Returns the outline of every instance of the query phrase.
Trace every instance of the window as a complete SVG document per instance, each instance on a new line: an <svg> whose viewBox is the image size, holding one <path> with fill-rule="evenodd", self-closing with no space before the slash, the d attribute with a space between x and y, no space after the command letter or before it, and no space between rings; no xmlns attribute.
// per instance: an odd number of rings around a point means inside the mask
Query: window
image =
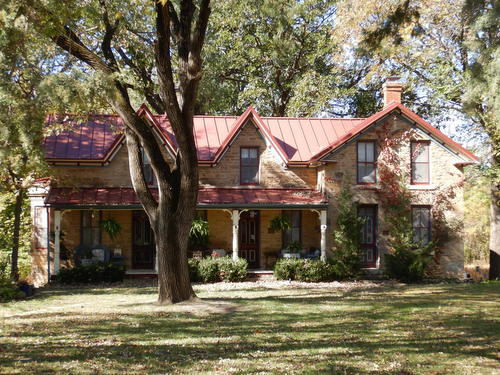
<svg viewBox="0 0 500 375"><path fill-rule="evenodd" d="M430 143L427 141L411 141L411 184L427 184L430 182L429 155L429 149Z"/></svg>
<svg viewBox="0 0 500 375"><path fill-rule="evenodd" d="M101 230L100 226L101 216L101 212L96 210L82 210L81 213L81 228L82 226L81 235L81 244L89 246L94 246L100 244L101 240Z"/></svg>
<svg viewBox="0 0 500 375"><path fill-rule="evenodd" d="M144 148L141 148L141 153L142 169L144 174L145 180L147 184L153 184L153 173L150 160L145 151Z"/></svg>
<svg viewBox="0 0 500 375"><path fill-rule="evenodd" d="M242 147L240 150L240 184L250 185L259 184L259 149L256 147Z"/></svg>
<svg viewBox="0 0 500 375"><path fill-rule="evenodd" d="M283 211L283 216L288 218L292 227L283 231L283 247L285 248L292 243L296 242L301 243L301 211Z"/></svg>
<svg viewBox="0 0 500 375"><path fill-rule="evenodd" d="M367 184L376 183L376 149L374 141L363 141L357 143L357 182L360 184Z"/></svg>
<svg viewBox="0 0 500 375"><path fill-rule="evenodd" d="M427 244L431 239L431 208L428 206L412 206L411 212L412 212L413 241L417 244Z"/></svg>

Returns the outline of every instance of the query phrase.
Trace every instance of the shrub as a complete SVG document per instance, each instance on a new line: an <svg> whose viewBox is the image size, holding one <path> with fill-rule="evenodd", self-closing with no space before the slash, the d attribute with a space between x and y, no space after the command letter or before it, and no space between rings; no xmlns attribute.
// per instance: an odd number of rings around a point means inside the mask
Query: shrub
<svg viewBox="0 0 500 375"><path fill-rule="evenodd" d="M200 277L200 281L205 283L209 283L216 282L220 281L219 268L217 262L218 258L206 257L199 261L199 265L198 272Z"/></svg>
<svg viewBox="0 0 500 375"><path fill-rule="evenodd" d="M433 249L433 244L432 242L418 249L399 248L393 253L385 254L386 268L386 272L388 276L403 282L416 282L420 281L425 277L428 266L433 259L432 253Z"/></svg>
<svg viewBox="0 0 500 375"><path fill-rule="evenodd" d="M10 282L10 264L7 258L5 257L0 257L0 285L2 285Z"/></svg>
<svg viewBox="0 0 500 375"><path fill-rule="evenodd" d="M223 281L233 282L246 280L247 274L247 262L245 259L241 258L234 262L231 258L226 256L227 257L220 257L216 258L208 257L198 260L199 259L189 259L188 261L190 273L190 278L192 282L200 281L205 283L209 283Z"/></svg>
<svg viewBox="0 0 500 375"><path fill-rule="evenodd" d="M240 258L236 261L234 261L229 257L218 258L219 273L221 281L233 282L244 281L247 277L247 268L248 264L245 258Z"/></svg>
<svg viewBox="0 0 500 375"><path fill-rule="evenodd" d="M293 280L309 282L313 282L330 281L338 279L338 276L335 267L332 263L319 260L290 258L288 259L281 259L275 264L274 273L277 280Z"/></svg>
<svg viewBox="0 0 500 375"><path fill-rule="evenodd" d="M123 281L125 273L125 269L122 265L118 265L109 263L101 263L103 262L84 266L81 265L70 268L63 268L56 277L56 281L63 283L83 283L106 282L119 282Z"/></svg>
<svg viewBox="0 0 500 375"><path fill-rule="evenodd" d="M188 261L189 276L191 281L193 282L197 282L201 281L201 277L199 271L199 267L200 259L196 258L189 258Z"/></svg>
<svg viewBox="0 0 500 375"><path fill-rule="evenodd" d="M298 264L296 271L296 280L300 281L311 282L315 282L330 281L335 280L337 276L334 271L334 267L331 263L318 260L314 260L306 259Z"/></svg>
<svg viewBox="0 0 500 375"><path fill-rule="evenodd" d="M339 197L339 203L337 221L337 228L333 233L333 253L330 260L334 267L337 274L340 279L352 279L358 277L361 272L361 260L362 256L361 243L361 235L364 224L364 219L358 215L358 204L354 202L349 183L343 184Z"/></svg>
<svg viewBox="0 0 500 375"><path fill-rule="evenodd" d="M279 280L295 280L296 270L298 265L301 260L294 258L282 258L284 259L279 259L276 263L274 267L274 276Z"/></svg>
<svg viewBox="0 0 500 375"><path fill-rule="evenodd" d="M2 283L4 284L0 284L0 302L6 302L17 299L21 299L25 297L25 294L15 285L11 283Z"/></svg>

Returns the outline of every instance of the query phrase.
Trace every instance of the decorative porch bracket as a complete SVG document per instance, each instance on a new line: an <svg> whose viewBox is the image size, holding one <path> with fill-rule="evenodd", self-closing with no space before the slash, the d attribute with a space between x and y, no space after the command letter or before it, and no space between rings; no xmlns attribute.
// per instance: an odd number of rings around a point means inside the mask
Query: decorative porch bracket
<svg viewBox="0 0 500 375"><path fill-rule="evenodd" d="M322 261L326 261L327 257L326 256L326 242L327 220L327 210L316 210L312 209L311 211L317 213L320 220L320 226L321 238L320 242L321 258Z"/></svg>
<svg viewBox="0 0 500 375"><path fill-rule="evenodd" d="M232 257L233 261L237 261L239 257L239 221L240 217L243 212L248 211L247 209L241 210L235 210L223 209L224 212L228 213L231 218L232 222Z"/></svg>

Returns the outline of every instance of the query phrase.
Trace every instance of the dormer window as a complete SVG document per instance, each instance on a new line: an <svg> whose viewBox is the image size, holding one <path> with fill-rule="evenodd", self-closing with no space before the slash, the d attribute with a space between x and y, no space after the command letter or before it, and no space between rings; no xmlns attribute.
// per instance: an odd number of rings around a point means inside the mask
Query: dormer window
<svg viewBox="0 0 500 375"><path fill-rule="evenodd" d="M259 147L240 147L240 183L243 185L257 185L259 182Z"/></svg>
<svg viewBox="0 0 500 375"><path fill-rule="evenodd" d="M146 183L150 185L153 184L154 179L153 178L153 173L150 160L145 151L144 148L141 148L141 156L142 168Z"/></svg>

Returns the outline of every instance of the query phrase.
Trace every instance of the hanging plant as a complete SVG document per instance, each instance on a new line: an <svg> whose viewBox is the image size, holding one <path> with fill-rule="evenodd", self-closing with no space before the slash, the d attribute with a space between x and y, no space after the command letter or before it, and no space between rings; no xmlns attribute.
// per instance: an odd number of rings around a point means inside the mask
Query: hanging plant
<svg viewBox="0 0 500 375"><path fill-rule="evenodd" d="M208 221L200 217L196 217L192 222L192 225L190 230L189 239L189 244L192 249L199 249L203 250L208 246L209 238L209 226Z"/></svg>
<svg viewBox="0 0 500 375"><path fill-rule="evenodd" d="M282 231L289 229L293 228L292 227L290 220L287 216L276 216L271 220L268 228L270 233L274 233Z"/></svg>
<svg viewBox="0 0 500 375"><path fill-rule="evenodd" d="M122 226L113 218L109 218L101 221L101 227L109 236L112 241L115 241L122 230Z"/></svg>

